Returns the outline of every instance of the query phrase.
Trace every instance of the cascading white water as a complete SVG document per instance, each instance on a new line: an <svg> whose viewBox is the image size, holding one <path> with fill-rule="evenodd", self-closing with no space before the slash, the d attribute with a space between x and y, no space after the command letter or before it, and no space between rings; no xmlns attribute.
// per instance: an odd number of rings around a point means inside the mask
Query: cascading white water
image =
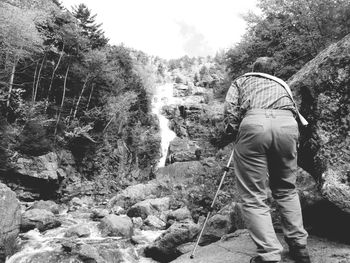
<svg viewBox="0 0 350 263"><path fill-rule="evenodd" d="M162 155L157 165L157 168L162 167L165 165L168 149L170 143L177 135L170 129L168 125L169 121L162 113L162 107L166 105L173 104L175 103L175 99L173 95L173 83L167 83L162 85L157 86L154 93L152 103L152 112L157 115L159 121L161 141L161 151Z"/></svg>
<svg viewBox="0 0 350 263"><path fill-rule="evenodd" d="M74 216L68 213L64 212L58 215L62 224L60 227L42 232L36 229L29 231L20 235L21 250L6 260L6 263L21 263L36 262L32 260L37 255L47 252L58 252L62 251L62 244L67 241L73 241L82 244L91 244L116 242L116 245L123 238L116 236L112 236L104 237L102 236L98 227L99 222L93 221L87 218L86 217L86 213L74 213ZM90 231L90 235L87 237L75 238L73 239L65 237L65 234L69 228L81 225L87 227ZM152 242L161 235L163 231L142 231L138 231L151 242ZM119 250L123 258L128 259L128 249L136 251L138 247L134 246L130 246L129 248L125 249L120 248ZM137 262L142 263L147 263L154 262L153 260L140 256ZM128 260L124 261L128 263ZM50 262L48 257L48 262Z"/></svg>

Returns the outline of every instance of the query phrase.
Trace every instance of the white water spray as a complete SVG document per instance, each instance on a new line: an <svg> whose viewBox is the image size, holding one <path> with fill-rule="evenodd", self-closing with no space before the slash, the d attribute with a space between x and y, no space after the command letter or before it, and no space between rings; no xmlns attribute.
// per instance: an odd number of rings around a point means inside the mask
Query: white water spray
<svg viewBox="0 0 350 263"><path fill-rule="evenodd" d="M164 166L166 161L167 153L170 142L177 136L168 126L169 121L162 113L162 107L166 105L173 104L175 103L175 99L173 96L173 83L167 83L156 87L152 102L152 112L157 115L159 121L161 141L161 151L162 155L157 165L157 168Z"/></svg>

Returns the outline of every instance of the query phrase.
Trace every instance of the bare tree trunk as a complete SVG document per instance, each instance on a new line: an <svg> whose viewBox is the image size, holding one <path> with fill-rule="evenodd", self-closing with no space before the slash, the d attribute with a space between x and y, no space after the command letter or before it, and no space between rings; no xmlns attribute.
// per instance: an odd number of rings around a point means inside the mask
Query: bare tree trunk
<svg viewBox="0 0 350 263"><path fill-rule="evenodd" d="M66 90L66 86L68 74L70 66L71 65L68 65L65 76L63 90L62 98L61 103L59 110L59 112L57 118L54 134L55 136L57 132L57 127L59 122L62 110L64 103L65 96Z"/></svg>
<svg viewBox="0 0 350 263"><path fill-rule="evenodd" d="M51 92L54 78L56 72L59 66L59 65L64 53L64 46L63 44L62 50L60 54L60 56L54 69L53 70L51 78L49 87L46 99L45 112L47 111L49 101L49 97Z"/></svg>
<svg viewBox="0 0 350 263"><path fill-rule="evenodd" d="M44 62L46 59L46 52L42 60L42 61L38 74L36 85L34 93L33 102L37 101L36 100L37 93L39 84L40 83L41 73L43 66Z"/></svg>
<svg viewBox="0 0 350 263"><path fill-rule="evenodd" d="M95 84L93 82L89 97L86 108L86 112L88 110L91 99Z"/></svg>
<svg viewBox="0 0 350 263"><path fill-rule="evenodd" d="M35 87L37 74L38 66L38 62L37 60L34 74L33 82L32 91L32 101L34 101Z"/></svg>
<svg viewBox="0 0 350 263"><path fill-rule="evenodd" d="M81 99L84 91L86 87L89 77L89 75L88 75L85 80L80 94L77 101L74 112L73 116L73 120L76 116L77 112L80 102Z"/></svg>
<svg viewBox="0 0 350 263"><path fill-rule="evenodd" d="M9 55L9 51L7 49L6 51L4 65L4 70L6 73L7 69L7 63Z"/></svg>
<svg viewBox="0 0 350 263"><path fill-rule="evenodd" d="M107 124L103 130L102 133L104 133L113 120L116 118L116 115L114 115Z"/></svg>
<svg viewBox="0 0 350 263"><path fill-rule="evenodd" d="M71 109L69 115L68 122L69 124L72 118L72 115L74 107L75 101L76 101L76 97L74 97Z"/></svg>
<svg viewBox="0 0 350 263"><path fill-rule="evenodd" d="M8 109L10 105L10 102L13 86L15 72L16 66L18 62L18 61L17 57L16 57L12 67L11 74L9 82L9 88L7 101L6 105Z"/></svg>

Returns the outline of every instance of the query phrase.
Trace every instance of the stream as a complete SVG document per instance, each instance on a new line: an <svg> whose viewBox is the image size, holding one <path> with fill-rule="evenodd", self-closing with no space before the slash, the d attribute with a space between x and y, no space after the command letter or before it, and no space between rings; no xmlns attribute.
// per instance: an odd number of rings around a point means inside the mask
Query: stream
<svg viewBox="0 0 350 263"><path fill-rule="evenodd" d="M85 206L75 207L70 204L69 206L60 211L56 218L61 222L61 226L41 232L35 228L19 235L19 251L10 257L6 259L6 263L52 263L109 262L148 263L157 262L149 258L142 257L143 248L152 242L164 232L160 230L142 230L138 227L134 225L134 235L143 241L138 244L131 242L129 238L115 237L103 237L98 227L99 221L94 221L91 218L93 208L104 209L104 207L97 207ZM168 127L168 119L162 115L162 107L175 102L173 95L173 83L166 83L155 88L152 101L152 112L158 117L159 121L161 141L161 151L162 155L157 165L157 169L165 165L169 144L176 136L174 132ZM85 232L83 236L68 236L69 229L83 227ZM24 203L22 207L29 206ZM106 256L100 257L101 254Z"/></svg>
<svg viewBox="0 0 350 263"><path fill-rule="evenodd" d="M147 245L146 242L141 245L132 244L129 239L115 236L106 237L102 236L98 227L99 221L94 221L90 218L91 214L87 210L93 210L93 208L84 208L70 212L66 210L61 212L57 215L57 219L63 224L60 227L40 232L37 228L20 234L19 240L20 251L16 253L5 261L8 263L41 263L88 262L107 262L154 263L154 260L140 256L143 247ZM142 237L150 243L160 236L163 231L157 230L143 230L135 228L134 234ZM70 229L83 226L87 230L87 234L83 237L73 236L66 236ZM99 257L97 254L108 254L109 252L110 256L104 257ZM95 260L99 258L102 261Z"/></svg>

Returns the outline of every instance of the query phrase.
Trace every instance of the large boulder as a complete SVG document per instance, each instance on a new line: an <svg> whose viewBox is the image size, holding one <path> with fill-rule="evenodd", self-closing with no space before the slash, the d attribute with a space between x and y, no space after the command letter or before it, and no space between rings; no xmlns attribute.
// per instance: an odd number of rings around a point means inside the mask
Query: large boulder
<svg viewBox="0 0 350 263"><path fill-rule="evenodd" d="M169 262L182 254L181 252L177 247L185 243L193 241L197 235L199 231L199 226L189 219L188 221L182 222L176 222L170 227L151 245L145 248L145 255L154 259L160 262Z"/></svg>
<svg viewBox="0 0 350 263"><path fill-rule="evenodd" d="M220 239L221 237L234 231L238 228L234 225L235 221L235 203L225 206L223 209L217 212L210 217L205 227L202 238L201 237L200 244L205 245L216 241Z"/></svg>
<svg viewBox="0 0 350 263"><path fill-rule="evenodd" d="M156 181L151 181L146 184L138 184L130 186L123 190L111 199L108 204L108 208L112 209L115 206L119 206L124 208L128 208L128 207L149 197L155 197L159 191L161 187Z"/></svg>
<svg viewBox="0 0 350 263"><path fill-rule="evenodd" d="M15 247L15 241L20 231L21 215L20 205L15 193L9 188L5 185L0 183L0 219L1 217L0 224L0 250L4 252L5 256L9 256L13 251Z"/></svg>
<svg viewBox="0 0 350 263"><path fill-rule="evenodd" d="M127 215L130 217L140 217L145 220L148 216L153 215L159 215L161 212L169 210L170 206L170 198L168 197L164 197L162 198L148 199L135 204L128 210Z"/></svg>
<svg viewBox="0 0 350 263"><path fill-rule="evenodd" d="M50 152L44 155L31 157L30 158L22 157L18 158L15 167L16 171L20 174L26 175L30 177L33 177L46 180L58 180L59 176L60 175L65 173L59 168L58 163L58 158L56 153Z"/></svg>
<svg viewBox="0 0 350 263"><path fill-rule="evenodd" d="M40 231L44 231L46 230L55 228L60 226L62 224L61 223L52 212L42 209L32 209L25 211L22 216L21 229L23 232L36 228Z"/></svg>
<svg viewBox="0 0 350 263"><path fill-rule="evenodd" d="M200 159L201 150L199 146L196 143L185 138L181 138L177 137L175 139L170 142L168 153L168 157L167 157L170 162L170 163L192 161Z"/></svg>
<svg viewBox="0 0 350 263"><path fill-rule="evenodd" d="M82 225L77 225L72 227L67 230L64 236L67 237L86 237L90 236L91 232L89 228L89 227Z"/></svg>
<svg viewBox="0 0 350 263"><path fill-rule="evenodd" d="M332 203L348 214L350 213L350 138L349 134L350 122L350 49L350 34L342 40L330 46L308 63L288 81L293 92L302 114L309 122L309 126L303 129L301 135L299 154L299 165L313 176L318 183L324 198Z"/></svg>
<svg viewBox="0 0 350 263"><path fill-rule="evenodd" d="M120 236L124 237L129 238L132 236L133 232L133 225L132 221L129 217L125 216L109 215L107 216L101 220L101 222L98 226L101 232L102 236Z"/></svg>
<svg viewBox="0 0 350 263"><path fill-rule="evenodd" d="M29 209L43 209L51 212L55 214L59 214L59 205L54 202L55 201L49 200L38 200L40 201L35 201Z"/></svg>
<svg viewBox="0 0 350 263"><path fill-rule="evenodd" d="M250 258L256 254L256 246L250 237L247 230L238 230L231 237L216 242L207 246L199 246L196 251L193 258L190 258L191 252L189 252L172 261L174 263L202 263L206 262L225 263L236 263L249 262ZM311 262L320 263L345 263L349 262L349 256L350 246L346 244L331 242L321 238L313 236L308 237L308 244ZM288 247L284 240L283 235L279 232L278 237L284 248L281 263L294 263L295 261L290 258L288 251ZM189 251L193 249L192 245Z"/></svg>

